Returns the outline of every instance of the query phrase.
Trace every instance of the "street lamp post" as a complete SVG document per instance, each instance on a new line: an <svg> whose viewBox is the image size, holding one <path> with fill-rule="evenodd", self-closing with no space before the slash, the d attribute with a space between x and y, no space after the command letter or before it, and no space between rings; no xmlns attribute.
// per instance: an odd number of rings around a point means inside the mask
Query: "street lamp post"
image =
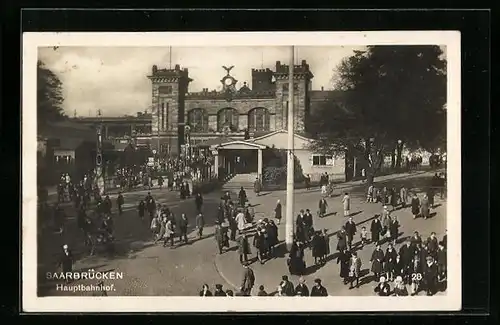
<svg viewBox="0 0 500 325"><path fill-rule="evenodd" d="M103 157L102 153L103 149L102 140L102 124L100 124L97 129L96 153L95 170L95 180L96 184L98 187L101 195L105 193L104 168L103 170Z"/></svg>

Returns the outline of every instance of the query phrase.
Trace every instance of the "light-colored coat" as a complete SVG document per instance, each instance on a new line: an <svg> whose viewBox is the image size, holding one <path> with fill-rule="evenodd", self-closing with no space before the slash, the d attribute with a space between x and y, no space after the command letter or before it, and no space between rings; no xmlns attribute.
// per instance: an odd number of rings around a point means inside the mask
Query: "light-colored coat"
<svg viewBox="0 0 500 325"><path fill-rule="evenodd" d="M244 230L245 228L246 222L244 213L240 212L236 215L236 219L237 227L239 230Z"/></svg>
<svg viewBox="0 0 500 325"><path fill-rule="evenodd" d="M350 210L350 197L347 195L345 195L342 200L343 206L344 211L346 211Z"/></svg>
<svg viewBox="0 0 500 325"><path fill-rule="evenodd" d="M354 258L356 259L351 258L349 261L349 273L353 275L354 277L358 278L360 275L361 268L362 264L361 259L358 257Z"/></svg>

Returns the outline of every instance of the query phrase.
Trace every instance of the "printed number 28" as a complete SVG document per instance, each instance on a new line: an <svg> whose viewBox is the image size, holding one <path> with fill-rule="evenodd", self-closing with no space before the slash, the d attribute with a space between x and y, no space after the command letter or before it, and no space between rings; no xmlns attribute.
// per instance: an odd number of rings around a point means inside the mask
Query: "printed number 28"
<svg viewBox="0 0 500 325"><path fill-rule="evenodd" d="M419 273L413 273L411 276L412 280L414 281L418 281L422 280L422 275Z"/></svg>

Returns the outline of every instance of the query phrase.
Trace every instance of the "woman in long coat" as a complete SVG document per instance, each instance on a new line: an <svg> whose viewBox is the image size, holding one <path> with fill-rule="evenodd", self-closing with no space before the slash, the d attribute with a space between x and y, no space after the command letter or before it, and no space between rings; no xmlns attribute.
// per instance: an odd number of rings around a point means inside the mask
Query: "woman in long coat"
<svg viewBox="0 0 500 325"><path fill-rule="evenodd" d="M390 243L386 251L385 258L384 260L385 264L384 266L388 281L392 281L394 278L394 273L396 262L397 255L396 251L393 247Z"/></svg>
<svg viewBox="0 0 500 325"><path fill-rule="evenodd" d="M349 272L349 264L351 256L351 255L347 249L343 249L345 250L341 251L337 259L337 264L341 263L340 264L340 276L343 280L343 284L347 284L348 280Z"/></svg>
<svg viewBox="0 0 500 325"><path fill-rule="evenodd" d="M326 214L326 212L328 205L325 199L323 198L321 198L319 202L318 208L319 207L318 213L320 218L324 217Z"/></svg>
<svg viewBox="0 0 500 325"><path fill-rule="evenodd" d="M324 239L320 236L318 232L315 232L313 237L311 241L312 251L312 255L314 259L315 263L315 265L318 265L322 263L322 259L324 255L324 243L325 245Z"/></svg>
<svg viewBox="0 0 500 325"><path fill-rule="evenodd" d="M237 226L238 229L240 233L244 231L245 230L246 222L245 216L243 212L240 209L237 214L235 219Z"/></svg>
<svg viewBox="0 0 500 325"><path fill-rule="evenodd" d="M382 272L383 263L384 259L384 254L382 250L381 249L379 244L377 244L376 248L373 252L370 260L372 264L371 267L371 271L374 273L375 279L379 279L380 275Z"/></svg>
<svg viewBox="0 0 500 325"><path fill-rule="evenodd" d="M277 219L277 224L279 225L282 218L282 206L279 199L277 202L276 206L274 210L275 214L275 218Z"/></svg>
<svg viewBox="0 0 500 325"><path fill-rule="evenodd" d="M391 199L390 203L393 209L397 209L396 208L398 204L398 194L395 187L394 186L391 190Z"/></svg>
<svg viewBox="0 0 500 325"><path fill-rule="evenodd" d="M380 241L380 233L381 233L383 229L379 218L375 218L372 222L370 227L371 237L372 242L376 244L377 243Z"/></svg>
<svg viewBox="0 0 500 325"><path fill-rule="evenodd" d="M258 197L260 194L262 186L259 178L257 178L254 183L254 191L257 195Z"/></svg>
<svg viewBox="0 0 500 325"><path fill-rule="evenodd" d="M342 228L337 234L338 243L337 244L337 250L340 252L345 250L346 248L347 250L347 236L344 228Z"/></svg>
<svg viewBox="0 0 500 325"><path fill-rule="evenodd" d="M257 258L261 264L264 264L264 257L266 249L265 248L265 241L264 234L262 230L258 230L256 234L254 236L253 245L256 249L256 252Z"/></svg>
<svg viewBox="0 0 500 325"><path fill-rule="evenodd" d="M420 213L420 201L417 195L415 194L414 194L411 201L411 208L414 220Z"/></svg>
<svg viewBox="0 0 500 325"><path fill-rule="evenodd" d="M323 258L325 262L330 254L330 239L326 229L323 229L322 234L322 235L324 242L324 256Z"/></svg>
<svg viewBox="0 0 500 325"><path fill-rule="evenodd" d="M390 214L386 209L387 213L383 213L382 220L382 225L384 234L386 237L389 231L390 233L390 226L391 218Z"/></svg>
<svg viewBox="0 0 500 325"><path fill-rule="evenodd" d="M391 237L391 240L394 246L396 243L396 241L398 237L399 229L400 226L396 216L393 216L391 222L390 220L389 229Z"/></svg>
<svg viewBox="0 0 500 325"><path fill-rule="evenodd" d="M430 209L430 205L429 200L427 195L424 195L424 196L422 199L420 207L420 213L424 219L427 219L429 217Z"/></svg>
<svg viewBox="0 0 500 325"><path fill-rule="evenodd" d="M239 203L241 207L244 207L246 202L247 202L247 197L246 192L243 187L241 187L238 195Z"/></svg>

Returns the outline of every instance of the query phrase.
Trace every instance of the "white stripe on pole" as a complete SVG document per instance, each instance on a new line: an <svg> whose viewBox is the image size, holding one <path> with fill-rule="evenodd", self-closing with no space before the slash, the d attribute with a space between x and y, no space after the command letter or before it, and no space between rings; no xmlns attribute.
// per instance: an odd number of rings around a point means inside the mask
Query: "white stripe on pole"
<svg viewBox="0 0 500 325"><path fill-rule="evenodd" d="M287 134L288 132L287 175L287 184L286 207L286 236L285 240L288 251L290 251L293 242L294 228L294 154L294 104L294 50L294 46L292 46L290 50L289 76L288 99L288 112L287 116L288 120Z"/></svg>

